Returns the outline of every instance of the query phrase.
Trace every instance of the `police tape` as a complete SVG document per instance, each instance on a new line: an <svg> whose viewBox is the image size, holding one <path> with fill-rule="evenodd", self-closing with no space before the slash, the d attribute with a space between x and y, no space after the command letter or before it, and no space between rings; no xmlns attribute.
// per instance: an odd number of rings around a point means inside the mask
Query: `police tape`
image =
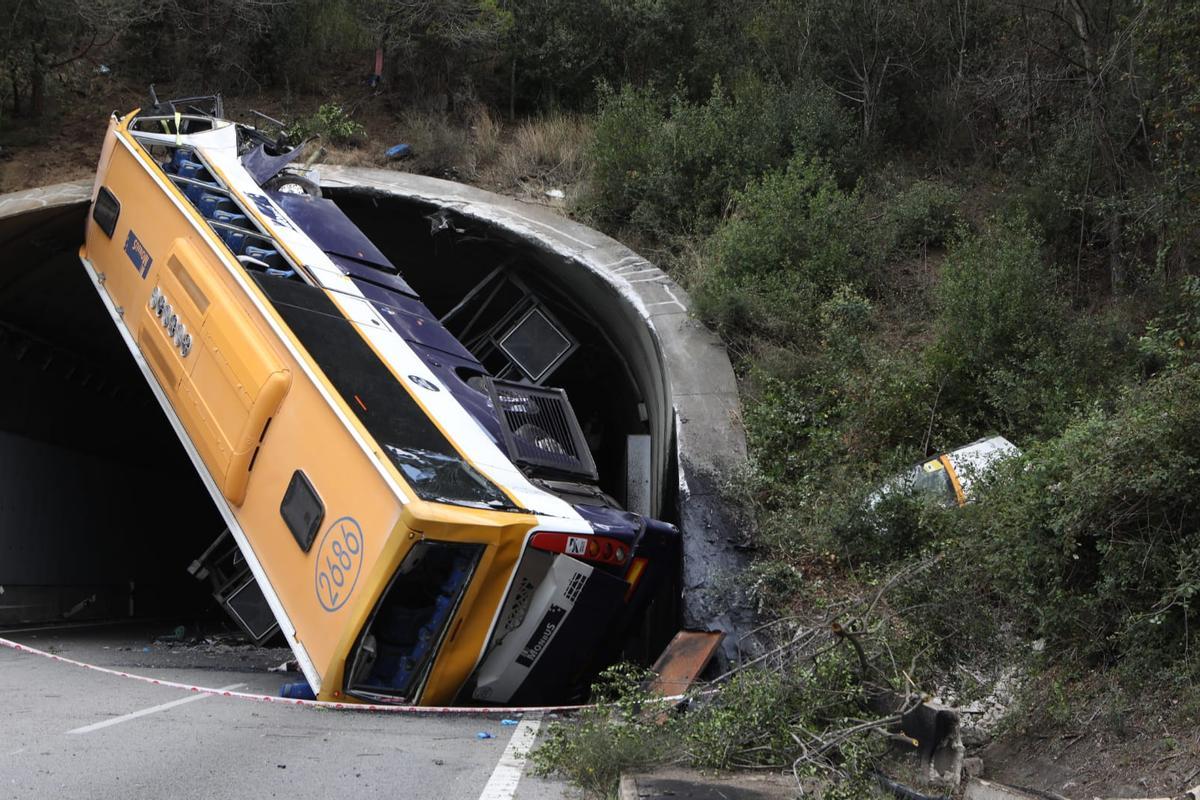
<svg viewBox="0 0 1200 800"><path fill-rule="evenodd" d="M459 715L478 716L487 715L504 716L529 713L563 713L595 708L598 704L516 707L416 706L311 700L280 697L206 687L160 679L91 664L48 652L0 637L0 645L23 653L40 656L62 663L101 673L154 685L197 693L256 702L308 707L329 710L391 713L417 715ZM669 697L655 698L651 702L679 702L686 695L674 695Z"/></svg>

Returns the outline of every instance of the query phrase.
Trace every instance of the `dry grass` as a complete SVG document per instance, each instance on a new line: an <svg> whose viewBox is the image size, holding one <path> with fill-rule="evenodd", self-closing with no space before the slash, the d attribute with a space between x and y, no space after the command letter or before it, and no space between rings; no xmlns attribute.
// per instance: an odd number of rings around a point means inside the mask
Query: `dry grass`
<svg viewBox="0 0 1200 800"><path fill-rule="evenodd" d="M414 154L412 158L395 165L402 169L439 177L469 181L473 178L474 167L471 151L471 137L469 129L454 120L446 112L413 110L403 113L398 122L396 133L387 146L401 142L410 144Z"/></svg>
<svg viewBox="0 0 1200 800"><path fill-rule="evenodd" d="M507 124L481 106L463 118L441 111L407 110L397 118L369 120L367 143L357 147L326 146L325 163L352 166L385 167L470 183L532 202L559 207L568 206L579 192L586 172L585 153L592 131L586 117L558 113ZM385 149L400 142L411 144L413 155L405 160L388 160Z"/></svg>
<svg viewBox="0 0 1200 800"><path fill-rule="evenodd" d="M381 143L370 141L361 146L346 146L324 145L325 153L320 159L321 163L332 164L355 167L378 167L384 165L386 160L384 154L385 146Z"/></svg>
<svg viewBox="0 0 1200 800"><path fill-rule="evenodd" d="M591 134L590 127L581 116L563 114L553 114L523 121L507 136L494 162L481 173L481 181L503 192L545 201L547 191L558 189L569 196L585 173L585 150Z"/></svg>
<svg viewBox="0 0 1200 800"><path fill-rule="evenodd" d="M503 151L504 125L485 108L481 107L475 114L470 126L473 169L473 178L479 178L479 166L494 163Z"/></svg>

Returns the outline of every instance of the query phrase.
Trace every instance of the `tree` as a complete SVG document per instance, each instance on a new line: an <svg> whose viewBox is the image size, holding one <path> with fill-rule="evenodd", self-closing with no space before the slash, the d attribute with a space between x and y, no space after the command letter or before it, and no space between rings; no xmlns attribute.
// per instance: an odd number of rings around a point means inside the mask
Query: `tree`
<svg viewBox="0 0 1200 800"><path fill-rule="evenodd" d="M0 40L0 61L7 76L14 114L39 118L45 113L48 78L56 71L81 60L93 60L96 54L112 43L120 33L135 22L152 17L159 9L158 3L141 0L0 0L0 20L4 20L4 32Z"/></svg>
<svg viewBox="0 0 1200 800"><path fill-rule="evenodd" d="M479 65L497 60L499 42L512 24L512 13L494 0L374 0L359 7L365 25L384 52L388 76L394 78L404 75L411 81L412 95L436 99L443 105L450 104L455 95L474 96L472 79Z"/></svg>

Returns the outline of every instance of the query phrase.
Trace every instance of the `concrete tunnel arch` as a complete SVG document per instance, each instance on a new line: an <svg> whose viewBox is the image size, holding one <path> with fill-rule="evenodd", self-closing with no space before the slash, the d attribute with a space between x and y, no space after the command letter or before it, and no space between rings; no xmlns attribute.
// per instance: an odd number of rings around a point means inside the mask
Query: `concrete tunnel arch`
<svg viewBox="0 0 1200 800"><path fill-rule="evenodd" d="M727 630L726 657L735 658L739 637L749 630L749 612L739 605L738 578L746 560L738 545L746 540L752 515L722 493L722 483L746 462L746 446L735 377L722 342L690 315L690 298L669 276L619 242L543 207L457 183L391 170L325 166L320 169L322 189L331 199L449 214L457 222L483 231L522 250L537 266L538 271L592 314L621 355L641 398L650 435L650 514L676 522L684 533L679 613L684 627ZM66 279L66 260L77 250L93 188L89 180L0 195L0 335L28 352L29 341L53 349L52 318L86 320L77 335L79 347L62 349L85 353L94 345L113 358L115 331L102 331L106 320L96 295L57 287ZM53 448L33 448L21 427L23 416L9 412L0 417L0 625L30 618L29 608L40 609L46 618L59 618L90 598L96 612L123 608L118 599L98 600L82 583L72 592L53 586L55 549L78 549L64 533L39 534L40 547L27 543L47 502L28 502L38 491L20 465L33 457L51 475L55 457L76 460L57 442ZM30 272L53 262L59 271L42 282L32 277L33 294L57 297L39 318L47 320L45 332L32 323L8 324L31 300L14 295ZM130 362L128 371L103 378L107 387L136 406L150 396L137 375ZM184 457L168 458L169 444L160 444L164 469L190 469ZM142 510L170 518L172 503L160 497ZM0 387L20 391L2 372L12 364L0 358ZM104 471L98 464L80 463L70 469L84 475ZM205 505L199 489L186 503L198 509ZM154 460L131 468L140 474L154 472ZM58 579L68 585L76 580L66 568ZM67 517L57 524L78 527L81 521ZM99 549L92 543L81 549L95 556Z"/></svg>

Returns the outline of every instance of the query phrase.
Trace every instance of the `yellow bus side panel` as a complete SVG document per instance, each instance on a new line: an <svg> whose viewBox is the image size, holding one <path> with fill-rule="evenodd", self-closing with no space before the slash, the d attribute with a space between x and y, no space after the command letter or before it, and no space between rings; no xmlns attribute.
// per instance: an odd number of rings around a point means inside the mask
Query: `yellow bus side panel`
<svg viewBox="0 0 1200 800"><path fill-rule="evenodd" d="M283 326L273 309L260 310L229 268L191 224L199 218L171 203L161 175L158 180L118 142L98 183L112 191L122 206L112 238L89 223L83 254L104 277L103 289L124 312L122 322L132 334L215 483L226 497L240 494L225 478L240 457L245 463L243 501L228 504L268 579L267 590L278 598L322 681L322 698L334 697L348 652L344 639L358 630L408 547L407 530L380 563L399 521L401 502L372 462L384 456L360 446L320 389L331 395L333 389L310 378L289 345L296 345L287 330L278 335L270 323ZM281 502L295 471L302 471L319 494L326 513L309 552L302 550L280 515ZM334 603L317 594L333 555L327 543L351 528L361 532L361 545ZM165 292L193 338L193 351L183 359L147 303L155 284ZM132 233L151 260L140 268L125 251ZM270 424L260 445L258 440L269 417Z"/></svg>

